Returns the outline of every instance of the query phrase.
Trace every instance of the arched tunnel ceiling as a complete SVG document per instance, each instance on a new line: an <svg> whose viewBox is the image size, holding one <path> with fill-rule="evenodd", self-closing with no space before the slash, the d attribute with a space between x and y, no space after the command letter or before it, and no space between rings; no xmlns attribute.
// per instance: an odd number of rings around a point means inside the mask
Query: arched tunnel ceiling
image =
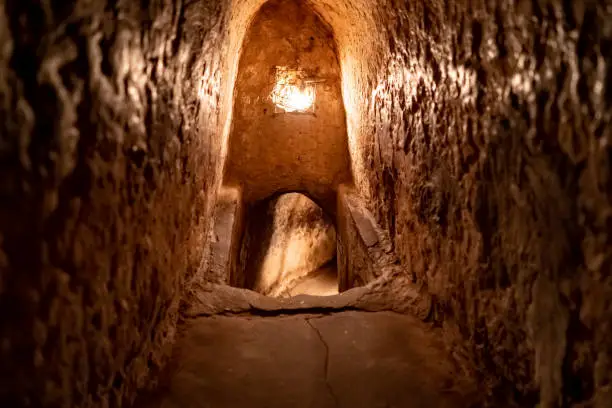
<svg viewBox="0 0 612 408"><path fill-rule="evenodd" d="M377 79L371 76L377 71L373 67L379 66L387 51L384 46L388 43L385 32L381 28L385 17L380 14L385 8L375 7L369 0L313 0L305 1L332 29L337 43L342 73L343 98L346 111L350 153L354 170L357 180L364 187L363 169L362 156L358 150L358 141L360 130L364 125L361 121L368 107L364 102L370 96L365 93L368 85L374 84ZM228 93L233 95L233 86L237 73L241 49L248 28L255 15L266 1L262 0L234 0L229 8L230 15L227 21L228 39L227 65L228 69ZM226 100L227 108L230 109L231 100ZM391 13L392 9L387 5L387 12Z"/></svg>
<svg viewBox="0 0 612 408"><path fill-rule="evenodd" d="M273 0L263 6L252 21L244 39L234 91L233 114L228 156L225 164L224 185L241 185L244 202L254 202L283 191L303 191L325 203L328 211L334 211L338 188L342 184L350 184L351 178L345 111L342 100L341 74L335 41L328 25L307 5L286 0ZM301 74L318 83L311 85L316 91L315 109L308 113L280 113L270 97L277 79L278 66L301 70Z"/></svg>

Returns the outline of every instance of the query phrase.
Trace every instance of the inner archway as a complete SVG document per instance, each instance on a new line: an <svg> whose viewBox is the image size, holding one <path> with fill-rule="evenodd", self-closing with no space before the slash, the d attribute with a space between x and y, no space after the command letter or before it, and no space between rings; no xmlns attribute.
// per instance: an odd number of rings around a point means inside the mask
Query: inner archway
<svg viewBox="0 0 612 408"><path fill-rule="evenodd" d="M240 259L242 264L239 269L244 271L244 286L265 295L279 297L293 296L303 294L322 296L338 294L338 277L336 264L337 238L333 220L325 213L321 207L305 195L298 193L286 193L261 201L249 209L245 234L242 241Z"/></svg>
<svg viewBox="0 0 612 408"><path fill-rule="evenodd" d="M317 295L331 295L349 289L345 273L338 274L348 263L339 256L337 261L336 229L339 189L343 186L353 184L348 143L346 114L343 103L340 65L335 37L331 28L308 3L285 0L272 0L263 5L249 23L240 52L233 95L233 114L223 178L223 189L236 192L228 208L231 214L225 224L217 220L215 224L231 226L232 234L219 234L220 248L215 266L221 279L228 276L231 286L251 289L268 296L291 296L301 292ZM294 192L307 192L308 198ZM311 280L318 275L322 280Z"/></svg>

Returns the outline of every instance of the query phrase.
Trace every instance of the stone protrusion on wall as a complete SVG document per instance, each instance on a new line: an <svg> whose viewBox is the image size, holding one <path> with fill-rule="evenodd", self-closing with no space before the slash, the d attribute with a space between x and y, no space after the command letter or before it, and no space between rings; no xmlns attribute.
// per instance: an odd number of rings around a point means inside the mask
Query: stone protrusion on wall
<svg viewBox="0 0 612 408"><path fill-rule="evenodd" d="M352 288L366 285L381 276L385 268L394 263L394 256L389 245L389 240L384 232L376 223L375 219L366 207L365 202L354 189L354 187L344 184L339 190L337 201L338 249L338 264L339 286L340 291L345 291Z"/></svg>
<svg viewBox="0 0 612 408"><path fill-rule="evenodd" d="M241 285L237 282L231 282L235 275L236 261L235 257L239 249L238 247L243 224L244 212L240 189L231 187L222 187L218 196L213 218L213 227L211 232L212 236L210 242L210 252L203 259L204 263L200 271L201 278L203 282L218 284L228 284Z"/></svg>

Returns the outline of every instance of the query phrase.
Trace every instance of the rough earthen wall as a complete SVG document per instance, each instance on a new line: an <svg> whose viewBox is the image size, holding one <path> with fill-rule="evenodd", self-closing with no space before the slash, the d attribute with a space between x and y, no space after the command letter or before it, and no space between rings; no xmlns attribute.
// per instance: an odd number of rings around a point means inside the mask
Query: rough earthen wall
<svg viewBox="0 0 612 408"><path fill-rule="evenodd" d="M612 146L611 124L612 76L612 8L608 2L551 1L388 1L373 14L385 32L383 58L365 55L353 79L345 72L345 87L365 104L350 130L357 143L352 149L354 164L365 171L355 177L381 222L390 230L407 274L426 284L437 300L436 318L463 340L481 369L517 389L521 405L531 405L540 400L543 406L590 401L597 407L611 406L612 337L612 252Z"/></svg>
<svg viewBox="0 0 612 408"><path fill-rule="evenodd" d="M58 406L67 407L114 406L133 397L137 387L147 385L147 374L161 363L174 334L178 299L185 280L193 275L200 264L216 185L219 179L220 131L225 122L222 95L225 9L219 1L93 1L7 1L0 4L0 406Z"/></svg>
<svg viewBox="0 0 612 408"><path fill-rule="evenodd" d="M337 252L339 285L339 290L344 291L370 283L381 275L383 271L376 264L376 259L372 257L370 249L379 246L380 240L374 225L373 217L365 207L365 202L349 188L342 187L337 202L338 248Z"/></svg>

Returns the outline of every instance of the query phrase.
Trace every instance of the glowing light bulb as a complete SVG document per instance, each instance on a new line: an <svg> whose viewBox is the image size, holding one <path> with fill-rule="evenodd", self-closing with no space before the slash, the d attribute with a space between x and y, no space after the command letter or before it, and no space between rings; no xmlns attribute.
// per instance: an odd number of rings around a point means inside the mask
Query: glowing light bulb
<svg viewBox="0 0 612 408"><path fill-rule="evenodd" d="M314 94L311 89L306 89L302 90L293 85L285 86L283 93L283 100L282 107L287 111L304 111L309 109L313 105L314 101Z"/></svg>
<svg viewBox="0 0 612 408"><path fill-rule="evenodd" d="M295 79L295 73L291 74L284 70L277 72L277 81L271 95L271 99L276 106L286 112L307 112L313 107L315 100L315 87L311 84L307 84L301 83L301 87L296 84L302 82Z"/></svg>

